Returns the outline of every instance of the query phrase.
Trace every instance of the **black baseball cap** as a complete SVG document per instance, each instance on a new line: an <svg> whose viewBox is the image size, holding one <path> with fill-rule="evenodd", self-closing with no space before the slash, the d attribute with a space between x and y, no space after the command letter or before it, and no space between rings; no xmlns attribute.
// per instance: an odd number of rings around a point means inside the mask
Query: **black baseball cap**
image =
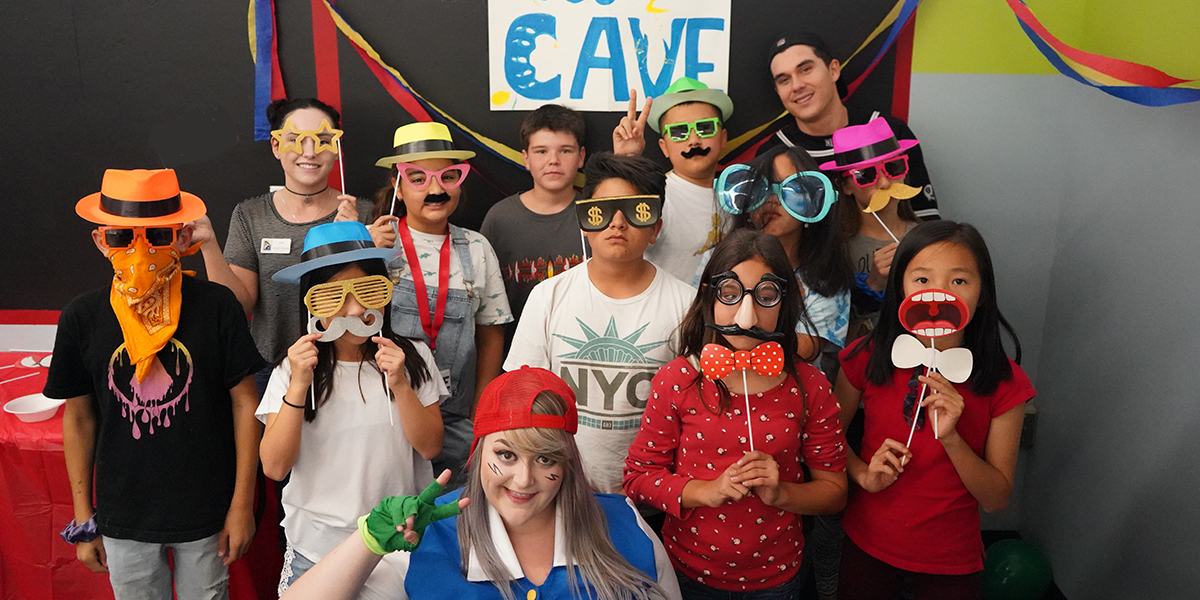
<svg viewBox="0 0 1200 600"><path fill-rule="evenodd" d="M811 47L816 55L828 65L835 58L823 38L813 32L795 32L795 33L781 37L772 42L768 54L768 70L774 57L795 45L805 45ZM839 78L836 84L838 96L844 99L848 94L848 90L844 80Z"/></svg>
<svg viewBox="0 0 1200 600"><path fill-rule="evenodd" d="M768 53L768 65L780 53L795 45L804 45L812 47L815 54L828 64L834 57L824 39L812 32L798 32L779 38L772 43Z"/></svg>

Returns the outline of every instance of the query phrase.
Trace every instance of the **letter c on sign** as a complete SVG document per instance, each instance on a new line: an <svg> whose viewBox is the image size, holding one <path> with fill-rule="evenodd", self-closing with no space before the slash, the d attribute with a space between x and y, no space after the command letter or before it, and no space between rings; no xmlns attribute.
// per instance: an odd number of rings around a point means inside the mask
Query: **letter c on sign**
<svg viewBox="0 0 1200 600"><path fill-rule="evenodd" d="M513 90L524 97L535 100L552 100L561 96L561 74L545 81L539 81L536 77L536 68L531 64L529 59L536 46L536 38L545 35L556 38L556 20L553 15L542 13L531 13L519 17L512 22L507 33L504 67L506 80Z"/></svg>

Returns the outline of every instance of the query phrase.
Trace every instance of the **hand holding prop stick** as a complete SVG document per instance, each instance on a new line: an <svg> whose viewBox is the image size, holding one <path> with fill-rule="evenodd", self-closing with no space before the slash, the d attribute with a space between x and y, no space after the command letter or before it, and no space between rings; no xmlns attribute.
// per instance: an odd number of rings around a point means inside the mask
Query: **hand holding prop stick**
<svg viewBox="0 0 1200 600"><path fill-rule="evenodd" d="M917 338L903 333L894 341L891 353L893 364L898 368L905 369L926 365L925 377L934 371L940 372L949 382L962 383L968 379L973 368L973 356L968 348L955 348L939 351L935 348L935 338L950 335L959 331L969 322L969 310L963 300L946 291L937 289L926 289L913 293L900 304L899 319L905 329L919 336L931 338L928 350ZM928 386L923 383L913 409L912 423L906 447L910 446L919 421L921 407ZM938 439L938 411L933 410L934 436Z"/></svg>

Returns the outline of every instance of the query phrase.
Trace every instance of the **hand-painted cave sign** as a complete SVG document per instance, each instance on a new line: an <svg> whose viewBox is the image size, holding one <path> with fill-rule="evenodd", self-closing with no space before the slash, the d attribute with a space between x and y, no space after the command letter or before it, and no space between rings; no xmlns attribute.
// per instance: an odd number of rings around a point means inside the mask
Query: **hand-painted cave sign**
<svg viewBox="0 0 1200 600"><path fill-rule="evenodd" d="M674 79L684 76L700 79L710 87L727 91L731 0L492 0L488 2L489 38L490 104L493 111L530 110L551 102L586 111L625 111L631 89L637 89L640 97L662 95Z"/></svg>

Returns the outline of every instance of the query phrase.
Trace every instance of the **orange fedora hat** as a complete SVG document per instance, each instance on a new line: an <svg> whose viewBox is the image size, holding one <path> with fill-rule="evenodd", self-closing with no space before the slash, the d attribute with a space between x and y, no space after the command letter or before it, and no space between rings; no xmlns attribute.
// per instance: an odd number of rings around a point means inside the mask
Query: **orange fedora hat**
<svg viewBox="0 0 1200 600"><path fill-rule="evenodd" d="M76 205L77 214L87 220L95 223L107 225L150 226L190 222L204 215L207 210L202 200L193 194L180 191L175 171L171 169L151 170L127 170L107 169L104 174L101 191L82 198Z"/></svg>

